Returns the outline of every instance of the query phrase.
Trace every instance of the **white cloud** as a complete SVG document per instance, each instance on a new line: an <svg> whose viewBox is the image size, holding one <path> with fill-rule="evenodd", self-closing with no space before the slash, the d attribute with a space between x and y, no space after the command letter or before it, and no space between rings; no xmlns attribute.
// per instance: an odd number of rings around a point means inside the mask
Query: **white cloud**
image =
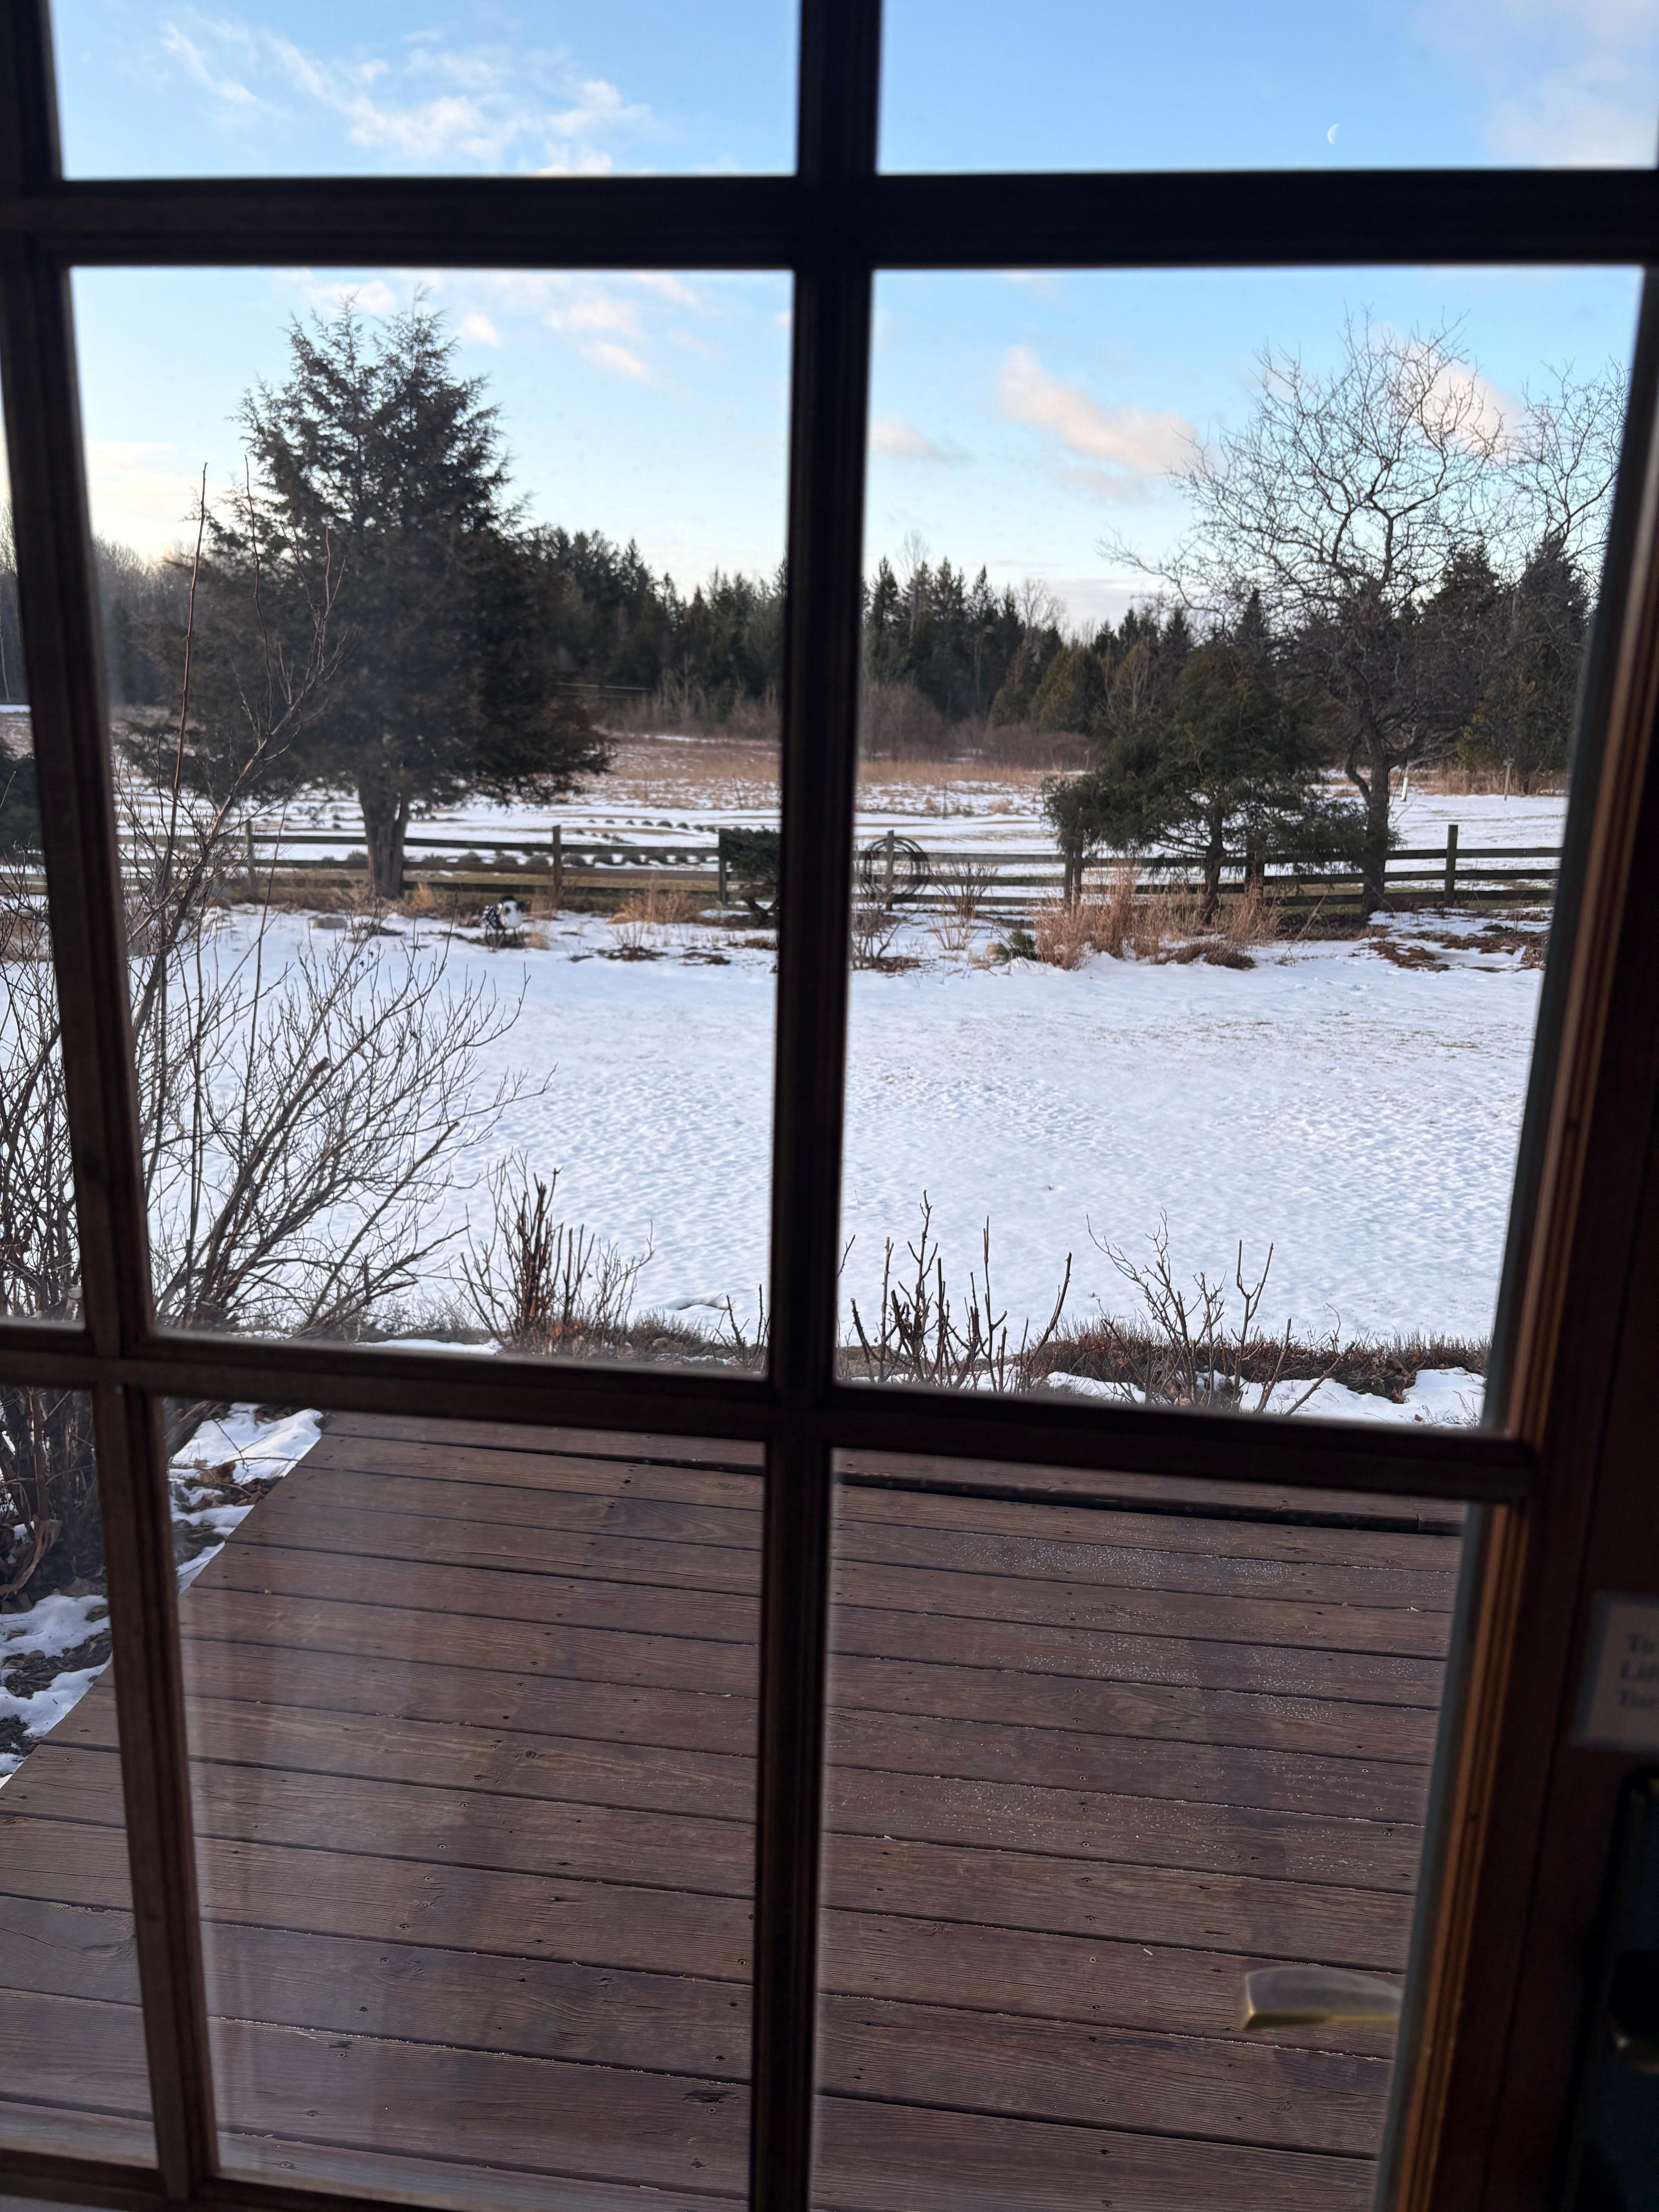
<svg viewBox="0 0 1659 2212"><path fill-rule="evenodd" d="M902 415L888 414L874 417L871 428L870 446L872 454L899 460L939 464L956 461L964 458L959 452L938 443Z"/></svg>
<svg viewBox="0 0 1659 2212"><path fill-rule="evenodd" d="M296 112L336 118L349 143L420 167L460 164L550 173L606 173L614 164L614 142L652 135L657 128L651 110L604 79L583 76L561 52L516 51L498 43L452 48L435 33L404 40L396 60L378 53L352 59L330 59L266 25L185 8L167 25L163 49L191 81L210 93L222 109L292 115Z"/></svg>
<svg viewBox="0 0 1659 2212"><path fill-rule="evenodd" d="M649 383L653 380L648 367L633 349L610 341L597 341L584 345L580 349L585 359L629 380Z"/></svg>
<svg viewBox="0 0 1659 2212"><path fill-rule="evenodd" d="M183 65L187 74L229 110L246 112L268 108L268 104L258 97L246 82L213 66L204 49L171 22L163 30L162 40L164 49Z"/></svg>
<svg viewBox="0 0 1659 2212"><path fill-rule="evenodd" d="M1482 133L1491 151L1504 159L1535 164L1652 164L1659 119L1659 0L1425 0L1414 18L1419 35L1438 53L1451 55L1468 70L1486 96Z"/></svg>
<svg viewBox="0 0 1659 2212"><path fill-rule="evenodd" d="M1463 424L1468 443L1502 438L1508 428L1518 422L1523 411L1519 403L1508 397L1474 366L1460 361L1451 361L1438 371L1429 388L1429 403Z"/></svg>
<svg viewBox="0 0 1659 2212"><path fill-rule="evenodd" d="M638 339L641 332L638 303L610 292L596 289L579 295L567 304L548 308L544 318L550 327L562 333L578 336L605 331Z"/></svg>
<svg viewBox="0 0 1659 2212"><path fill-rule="evenodd" d="M155 442L89 441L86 450L89 503L94 532L149 556L183 542L191 531L201 488L200 475L179 469L176 447Z"/></svg>
<svg viewBox="0 0 1659 2212"><path fill-rule="evenodd" d="M706 306L704 295L672 272L665 271L641 270L630 273L630 281L641 289L677 305L699 310Z"/></svg>
<svg viewBox="0 0 1659 2212"><path fill-rule="evenodd" d="M998 380L998 396L1004 416L1043 434L1078 465L1063 470L1066 480L1102 499L1118 501L1142 498L1151 480L1169 473L1188 458L1198 441L1193 426L1182 416L1170 410L1147 411L1127 403L1105 407L1080 386L1065 383L1045 370L1033 349L1017 346L1004 357Z"/></svg>
<svg viewBox="0 0 1659 2212"><path fill-rule="evenodd" d="M383 317L404 312L410 304L410 287L400 292L382 279L356 280L319 278L307 283L304 293L313 311L324 315L333 315L348 304L368 317Z"/></svg>
<svg viewBox="0 0 1659 2212"><path fill-rule="evenodd" d="M407 272L394 280L337 278L302 271L297 294L307 307L330 316L349 301L367 315L377 317L406 311L418 292L452 314L456 336L464 343L501 349L512 337L514 321L527 318L554 333L594 366L629 380L676 388L660 369L664 349L720 358L726 349L683 325L686 310L719 328L724 303L718 285L696 286L665 271L605 272L602 276L574 270L433 270Z"/></svg>

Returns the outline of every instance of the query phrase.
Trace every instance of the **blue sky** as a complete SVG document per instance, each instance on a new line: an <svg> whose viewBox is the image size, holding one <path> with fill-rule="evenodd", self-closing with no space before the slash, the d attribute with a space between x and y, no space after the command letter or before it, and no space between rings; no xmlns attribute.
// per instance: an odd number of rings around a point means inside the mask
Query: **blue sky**
<svg viewBox="0 0 1659 2212"><path fill-rule="evenodd" d="M1176 7L1121 0L887 0L882 158L899 168L1653 161L1659 142L1659 0L1200 0ZM67 163L74 174L459 170L627 172L787 168L793 158L794 0L54 0Z"/></svg>
<svg viewBox="0 0 1659 2212"><path fill-rule="evenodd" d="M1154 552L1179 532L1180 506L1162 473L1183 444L1239 416L1264 344L1328 358L1350 309L1402 330L1461 318L1462 353L1505 402L1553 363L1591 368L1629 354L1636 286L1627 272L1376 272L888 276L878 289L870 510L871 557L919 534L933 553L988 566L998 584L1035 574L1058 588L1079 621L1117 610L1130 586L1099 544L1117 532ZM1194 0L1179 11L1081 0L889 0L883 156L893 167L1413 162L1651 159L1659 96L1659 0L1288 0L1253 9ZM587 0L583 7L284 0L55 0L67 161L73 173L781 169L792 160L794 9L789 0ZM460 360L499 399L519 484L538 518L629 538L684 583L717 565L769 568L782 551L789 285L786 277L428 273L424 280L460 337ZM149 551L177 537L200 467L219 485L237 468L234 407L252 380L281 374L286 323L355 293L370 313L405 302L418 271L83 271L76 287L94 503L99 526Z"/></svg>

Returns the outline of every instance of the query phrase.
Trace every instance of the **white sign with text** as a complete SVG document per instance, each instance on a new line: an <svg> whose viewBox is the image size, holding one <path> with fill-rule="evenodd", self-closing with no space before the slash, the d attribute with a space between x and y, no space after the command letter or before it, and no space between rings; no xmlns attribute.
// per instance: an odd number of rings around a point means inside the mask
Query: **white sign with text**
<svg viewBox="0 0 1659 2212"><path fill-rule="evenodd" d="M1596 1598L1585 1675L1574 1741L1579 1747L1659 1753L1659 1599L1601 1593Z"/></svg>

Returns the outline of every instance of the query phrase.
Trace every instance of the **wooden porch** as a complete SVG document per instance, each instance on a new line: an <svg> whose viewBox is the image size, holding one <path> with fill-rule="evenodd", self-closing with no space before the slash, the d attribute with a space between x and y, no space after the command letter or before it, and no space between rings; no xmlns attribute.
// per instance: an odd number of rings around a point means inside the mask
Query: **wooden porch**
<svg viewBox="0 0 1659 2212"><path fill-rule="evenodd" d="M1247 1519L1236 1491L1113 1479L1086 1504L1079 1477L1046 1476L1047 1503L957 1493L969 1470L853 1460L840 1495L817 2202L827 2211L1362 2212L1387 2099L1389 2039L1371 2032L1243 2037L1235 2026L1248 1967L1291 1960L1397 1972L1402 1966L1460 1536L1455 1510L1256 1492ZM493 2206L713 2212L744 2191L760 1479L746 1448L338 1416L184 1597L208 1975L226 2165L267 2177ZM143 2157L149 2133L110 1688L106 1679L0 1791L0 2139Z"/></svg>

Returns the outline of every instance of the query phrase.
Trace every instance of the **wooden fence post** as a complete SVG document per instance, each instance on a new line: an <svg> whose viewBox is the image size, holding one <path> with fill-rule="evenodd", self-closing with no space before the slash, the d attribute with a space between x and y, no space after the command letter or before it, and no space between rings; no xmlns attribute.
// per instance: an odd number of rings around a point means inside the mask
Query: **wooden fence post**
<svg viewBox="0 0 1659 2212"><path fill-rule="evenodd" d="M717 897L720 907L723 911L727 902L728 890L728 867L726 850L722 837L717 846Z"/></svg>
<svg viewBox="0 0 1659 2212"><path fill-rule="evenodd" d="M1457 823L1454 823L1448 825L1443 898L1443 903L1449 907L1455 901L1459 831Z"/></svg>
<svg viewBox="0 0 1659 2212"><path fill-rule="evenodd" d="M253 830L251 820L244 820L247 893L250 902L258 902L257 878Z"/></svg>
<svg viewBox="0 0 1659 2212"><path fill-rule="evenodd" d="M556 823L551 829L551 855L553 882L553 908L556 914L561 909L562 902L563 870L562 837L562 825Z"/></svg>
<svg viewBox="0 0 1659 2212"><path fill-rule="evenodd" d="M884 908L890 911L893 903L896 864L896 833L890 829L884 837Z"/></svg>

